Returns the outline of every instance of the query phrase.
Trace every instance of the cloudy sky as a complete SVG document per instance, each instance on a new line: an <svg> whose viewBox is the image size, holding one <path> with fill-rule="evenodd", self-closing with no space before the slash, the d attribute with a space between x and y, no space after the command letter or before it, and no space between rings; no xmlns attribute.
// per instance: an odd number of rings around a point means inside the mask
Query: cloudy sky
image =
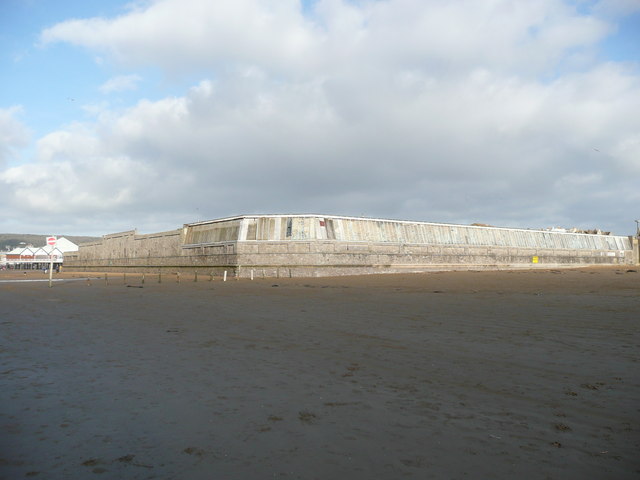
<svg viewBox="0 0 640 480"><path fill-rule="evenodd" d="M316 213L535 228L556 226L604 229L631 235L640 216L640 0L155 0L130 2L125 0L1 0L0 13L0 231L53 234L103 234L136 228L143 233L179 228L183 223L247 213Z"/></svg>

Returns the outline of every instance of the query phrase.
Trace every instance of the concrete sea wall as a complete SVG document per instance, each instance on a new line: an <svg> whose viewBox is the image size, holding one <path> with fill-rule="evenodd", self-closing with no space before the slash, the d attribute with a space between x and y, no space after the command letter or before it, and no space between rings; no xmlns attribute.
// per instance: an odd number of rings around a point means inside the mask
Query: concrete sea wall
<svg viewBox="0 0 640 480"><path fill-rule="evenodd" d="M230 275L275 277L284 276L329 276L351 274L412 272L459 269L553 268L595 265L638 265L638 241L632 237L473 226L315 215L253 215L187 224L180 229L152 234L139 235L134 231L106 235L98 242L81 245L78 252L65 259L65 268L84 271L189 272L221 274L226 270Z"/></svg>

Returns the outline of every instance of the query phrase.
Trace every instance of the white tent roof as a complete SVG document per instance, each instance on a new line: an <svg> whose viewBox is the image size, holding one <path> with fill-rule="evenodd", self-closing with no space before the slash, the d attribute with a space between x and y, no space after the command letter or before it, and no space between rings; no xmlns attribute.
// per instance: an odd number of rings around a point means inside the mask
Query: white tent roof
<svg viewBox="0 0 640 480"><path fill-rule="evenodd" d="M47 245L45 246L40 248L36 250L35 254L36 256L43 255L49 256L50 255L63 256L63 252L58 248Z"/></svg>
<svg viewBox="0 0 640 480"><path fill-rule="evenodd" d="M61 237L57 239L56 245L55 247L63 253L66 252L71 252L78 251L78 245L77 245L64 237Z"/></svg>
<svg viewBox="0 0 640 480"><path fill-rule="evenodd" d="M16 247L16 248L7 253L7 254L16 255L33 255L36 249L35 248L27 247Z"/></svg>

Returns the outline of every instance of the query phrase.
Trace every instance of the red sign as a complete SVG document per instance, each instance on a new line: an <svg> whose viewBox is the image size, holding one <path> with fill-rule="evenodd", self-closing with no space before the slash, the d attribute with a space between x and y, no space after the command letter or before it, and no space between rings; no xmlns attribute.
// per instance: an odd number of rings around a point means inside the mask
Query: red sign
<svg viewBox="0 0 640 480"><path fill-rule="evenodd" d="M54 246L56 245L57 239L55 236L50 236L52 237L47 237L47 245Z"/></svg>

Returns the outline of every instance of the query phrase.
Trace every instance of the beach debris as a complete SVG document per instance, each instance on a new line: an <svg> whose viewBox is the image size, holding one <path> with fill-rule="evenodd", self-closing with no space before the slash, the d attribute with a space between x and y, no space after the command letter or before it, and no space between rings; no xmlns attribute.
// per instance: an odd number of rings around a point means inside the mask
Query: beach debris
<svg viewBox="0 0 640 480"><path fill-rule="evenodd" d="M141 285L125 285L129 288L145 288Z"/></svg>
<svg viewBox="0 0 640 480"><path fill-rule="evenodd" d="M351 366L346 367L347 372L343 373L341 377L349 377L353 376L354 372L355 372L361 369L358 363L353 363L353 362L349 365Z"/></svg>
<svg viewBox="0 0 640 480"><path fill-rule="evenodd" d="M551 445L557 448L561 448L562 446L563 445L559 442L555 441L556 442L552 442Z"/></svg>
<svg viewBox="0 0 640 480"><path fill-rule="evenodd" d="M588 384L584 383L586 384L581 384L581 387L586 389L595 390L599 390L599 386L591 384Z"/></svg>
<svg viewBox="0 0 640 480"><path fill-rule="evenodd" d="M317 417L314 413L307 410L302 410L304 411L300 411L298 417L301 422L305 423L310 424L314 423Z"/></svg>
<svg viewBox="0 0 640 480"><path fill-rule="evenodd" d="M559 424L555 424L555 429L559 431L570 431L572 430L568 425L561 423L557 423Z"/></svg>
<svg viewBox="0 0 640 480"><path fill-rule="evenodd" d="M183 450L183 453L190 455L203 456L205 452L204 450L197 447L188 447Z"/></svg>

